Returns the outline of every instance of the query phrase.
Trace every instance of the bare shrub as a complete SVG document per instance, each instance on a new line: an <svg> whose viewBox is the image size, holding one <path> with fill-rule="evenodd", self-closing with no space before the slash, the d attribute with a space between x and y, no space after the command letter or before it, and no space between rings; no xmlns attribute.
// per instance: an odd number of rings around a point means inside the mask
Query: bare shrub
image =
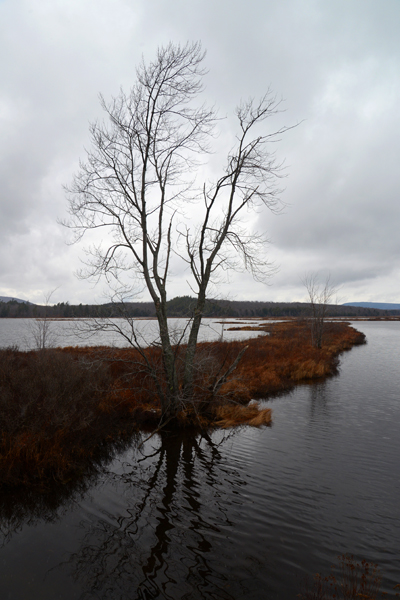
<svg viewBox="0 0 400 600"><path fill-rule="evenodd" d="M98 407L100 397L110 385L110 379L106 369L100 365L89 364L81 358L77 359L58 350L44 350L37 352L18 352L14 349L7 349L0 352L0 442L1 446L0 467L3 482L18 482L42 477L45 473L52 472L58 474L73 467L74 457L85 454L84 450L93 447L97 439L96 430L93 426L99 415Z"/></svg>

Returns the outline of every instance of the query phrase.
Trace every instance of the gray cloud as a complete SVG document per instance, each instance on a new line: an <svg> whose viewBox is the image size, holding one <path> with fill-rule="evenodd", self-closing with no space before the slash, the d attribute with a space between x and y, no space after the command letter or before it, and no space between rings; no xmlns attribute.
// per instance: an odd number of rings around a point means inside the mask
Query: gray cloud
<svg viewBox="0 0 400 600"><path fill-rule="evenodd" d="M89 0L1 0L0 5L0 52L4 59L0 66L0 294L40 299L45 291L61 286L54 301L90 302L100 292L73 277L82 249L65 245L66 233L56 224L65 214L66 204L62 184L69 182L88 141L88 122L101 116L98 101L99 91L108 97L134 82L134 70L143 53L150 60L159 44L201 39L207 52L206 98L220 107L220 115L230 114L240 98L262 95L269 86L284 98L286 111L277 117L275 125L302 123L285 135L277 148L279 157L286 157L287 171L282 198L287 205L284 215L259 214L256 226L272 238L271 256L281 267L269 288L254 284L249 277L232 277L230 285L221 286L221 293L240 298L295 300L305 296L299 279L310 270L329 271L348 299L386 301L400 301L400 250L399 155L400 43L398 33L400 6L397 0L362 0L326 2L322 0L265 0L205 2L177 0L165 1ZM217 143L220 148L233 131L233 121L229 118ZM184 276L177 270L172 293L185 293Z"/></svg>

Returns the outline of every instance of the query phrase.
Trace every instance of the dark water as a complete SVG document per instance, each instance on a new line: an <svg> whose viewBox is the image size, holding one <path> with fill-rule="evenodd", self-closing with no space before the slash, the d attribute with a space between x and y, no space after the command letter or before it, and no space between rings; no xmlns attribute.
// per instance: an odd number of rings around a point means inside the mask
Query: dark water
<svg viewBox="0 0 400 600"><path fill-rule="evenodd" d="M378 563L384 576L383 587L392 595L392 587L400 581L400 323L357 323L357 327L367 334L368 344L343 355L340 375L322 384L300 387L294 392L269 403L273 409L274 423L271 428L257 429L244 428L231 434L218 432L207 439L190 436L152 438L140 451L132 447L113 460L101 476L79 489L57 491L23 502L16 499L2 504L0 528L5 541L0 551L0 599L9 599L175 599L253 600L274 598L295 599L304 573L327 572L337 555L346 552Z"/></svg>

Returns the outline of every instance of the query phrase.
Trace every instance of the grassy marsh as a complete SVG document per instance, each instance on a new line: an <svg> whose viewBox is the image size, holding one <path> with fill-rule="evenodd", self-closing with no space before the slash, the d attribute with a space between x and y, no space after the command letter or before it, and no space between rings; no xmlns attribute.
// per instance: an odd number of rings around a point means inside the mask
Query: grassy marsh
<svg viewBox="0 0 400 600"><path fill-rule="evenodd" d="M31 484L46 485L53 481L64 482L83 475L139 431L157 429L161 414L156 386L146 367L146 361L150 362L162 381L162 358L159 348L149 347L143 356L135 350L99 347L40 350L33 352L21 352L13 348L0 350L0 486L17 486ZM337 373L340 353L357 344L365 343L365 336L345 323L329 323L326 328L323 349L311 347L308 325L304 322L291 321L264 325L270 335L245 341L200 343L197 355L197 377L195 383L195 401L183 404L174 427L213 428L246 424L256 426L269 424L272 418L271 411L249 401L279 394L290 389L299 383L311 382ZM213 384L245 347L245 352L237 367L216 395L212 394ZM177 350L176 361L185 350L184 345Z"/></svg>

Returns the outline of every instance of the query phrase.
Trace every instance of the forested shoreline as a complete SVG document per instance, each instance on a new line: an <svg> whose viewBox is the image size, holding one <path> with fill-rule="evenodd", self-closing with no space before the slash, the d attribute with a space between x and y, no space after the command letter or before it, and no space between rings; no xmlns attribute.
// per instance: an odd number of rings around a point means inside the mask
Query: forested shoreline
<svg viewBox="0 0 400 600"><path fill-rule="evenodd" d="M61 302L57 304L44 306L16 300L5 302L0 301L0 318L58 318L62 319L108 317L152 318L156 316L154 304L150 302L107 303L102 305L88 304L69 304L69 302ZM291 303L210 299L206 301L203 317L208 318L259 318L296 317L303 318L310 315L310 303L295 302ZM340 305L329 305L329 316L338 317L391 317L400 315L400 310L382 310L374 308L356 307ZM167 304L167 312L169 317L191 317L195 306L195 300L187 295L169 300Z"/></svg>

